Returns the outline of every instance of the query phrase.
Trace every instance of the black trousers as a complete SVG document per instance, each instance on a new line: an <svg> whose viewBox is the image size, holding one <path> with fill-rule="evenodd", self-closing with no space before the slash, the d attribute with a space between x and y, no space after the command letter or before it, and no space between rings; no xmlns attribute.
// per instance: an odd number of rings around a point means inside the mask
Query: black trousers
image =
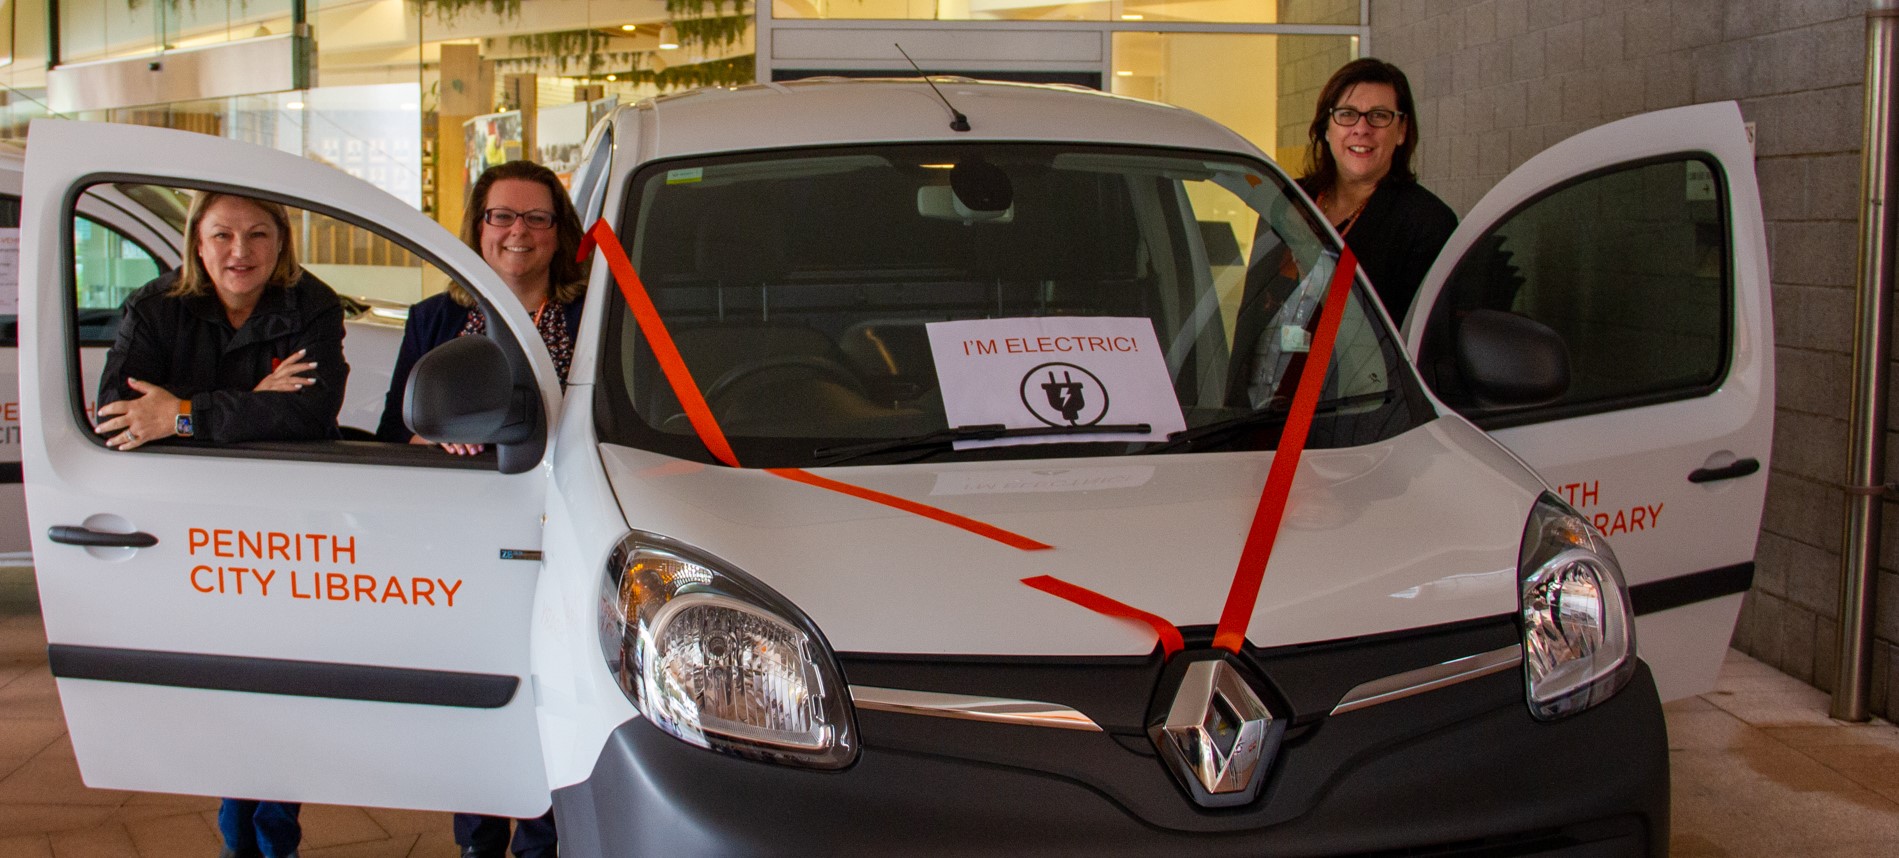
<svg viewBox="0 0 1899 858"><path fill-rule="evenodd" d="M474 847L483 858L501 858L509 849L510 819L503 817L456 813L454 817L454 840L461 847ZM511 849L516 858L554 858L557 854L557 833L552 809L539 818L513 820L514 826Z"/></svg>

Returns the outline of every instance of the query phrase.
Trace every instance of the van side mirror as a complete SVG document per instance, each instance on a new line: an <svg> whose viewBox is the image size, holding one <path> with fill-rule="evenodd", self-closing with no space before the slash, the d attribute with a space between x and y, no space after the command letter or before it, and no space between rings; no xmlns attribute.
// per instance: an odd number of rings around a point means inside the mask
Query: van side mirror
<svg viewBox="0 0 1899 858"><path fill-rule="evenodd" d="M1561 398L1570 387L1571 377L1566 344L1553 329L1526 317L1496 310L1474 309L1458 321L1453 348L1458 371L1480 409L1501 410L1543 405Z"/></svg>
<svg viewBox="0 0 1899 858"><path fill-rule="evenodd" d="M531 385L516 384L510 363L501 344L485 336L461 336L437 346L418 360L406 384L403 401L404 421L415 434L437 442L497 445L502 473L518 473L534 466L544 449L544 421L538 393Z"/></svg>

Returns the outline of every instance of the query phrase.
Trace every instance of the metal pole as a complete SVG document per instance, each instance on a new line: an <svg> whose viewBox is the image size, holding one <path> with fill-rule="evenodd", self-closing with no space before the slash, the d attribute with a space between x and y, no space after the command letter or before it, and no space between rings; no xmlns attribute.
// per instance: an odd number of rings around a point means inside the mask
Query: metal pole
<svg viewBox="0 0 1899 858"><path fill-rule="evenodd" d="M1891 146L1893 138L1892 79L1895 69L1895 32L1899 27L1899 0L1868 0L1862 179L1862 215L1853 350L1854 380L1849 407L1849 458L1843 539L1838 668L1830 712L1833 718L1860 722L1868 719L1875 579L1879 570L1887 404L1885 396L1891 347L1888 335L1891 318L1893 207L1888 204L1892 193Z"/></svg>

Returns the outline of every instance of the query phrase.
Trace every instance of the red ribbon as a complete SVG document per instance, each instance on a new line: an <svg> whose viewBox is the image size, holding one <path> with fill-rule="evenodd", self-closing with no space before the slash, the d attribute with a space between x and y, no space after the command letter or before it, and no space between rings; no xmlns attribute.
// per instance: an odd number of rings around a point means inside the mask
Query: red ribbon
<svg viewBox="0 0 1899 858"><path fill-rule="evenodd" d="M941 509L870 489L830 479L796 468L768 468L766 472L783 478L837 492L884 505L950 525L1021 550L1030 551L1051 549L1052 546L980 521Z"/></svg>
<svg viewBox="0 0 1899 858"><path fill-rule="evenodd" d="M740 467L738 460L690 372L616 235L603 217L589 229L580 248L580 256L583 261L596 245L606 258L611 272L640 329L652 347L655 358L699 438L714 457L729 467Z"/></svg>
<svg viewBox="0 0 1899 858"><path fill-rule="evenodd" d="M1155 633L1163 650L1163 658L1170 657L1184 648L1184 641L1178 628L1157 615L1144 611L1095 592L1051 576L1044 575L1021 579L1021 583L1074 603L1103 615L1140 622L1150 627Z"/></svg>
<svg viewBox="0 0 1899 858"><path fill-rule="evenodd" d="M660 367L703 445L720 461L733 469L741 466L672 339L648 293L610 225L602 217L586 232L579 254L583 262L596 246L605 256L614 279L648 342ZM765 471L779 477L877 503L944 523L1022 550L1046 550L1052 546L958 514L874 490L825 478L796 468L772 468Z"/></svg>
<svg viewBox="0 0 1899 858"><path fill-rule="evenodd" d="M1245 642L1246 631L1255 608L1263 576L1283 520L1289 493L1307 438L1330 361L1357 262L1349 247L1344 247L1327 292L1314 340L1305 360L1289 415L1263 489L1214 638L1214 646L1238 653Z"/></svg>

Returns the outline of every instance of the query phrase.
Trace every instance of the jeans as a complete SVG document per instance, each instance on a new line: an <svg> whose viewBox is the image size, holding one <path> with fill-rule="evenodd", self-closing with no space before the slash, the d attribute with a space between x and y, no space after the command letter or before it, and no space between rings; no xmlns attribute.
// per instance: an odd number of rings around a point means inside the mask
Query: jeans
<svg viewBox="0 0 1899 858"><path fill-rule="evenodd" d="M301 840L301 829L298 819L300 804L225 798L219 808L218 823L227 848L241 855L261 853L266 858L286 858L296 852Z"/></svg>
<svg viewBox="0 0 1899 858"><path fill-rule="evenodd" d="M502 817L458 813L454 815L454 840L461 847L473 847L480 856L503 856L509 845L509 819ZM512 851L517 858L557 858L557 833L552 809L539 818L516 820L512 843Z"/></svg>

